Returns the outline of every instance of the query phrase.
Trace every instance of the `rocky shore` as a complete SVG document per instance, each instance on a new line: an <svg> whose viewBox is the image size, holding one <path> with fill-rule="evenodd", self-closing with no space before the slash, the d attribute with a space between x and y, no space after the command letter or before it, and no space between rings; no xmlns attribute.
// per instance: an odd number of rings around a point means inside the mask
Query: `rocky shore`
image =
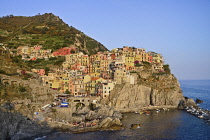
<svg viewBox="0 0 210 140"><path fill-rule="evenodd" d="M22 139L38 135L49 133L53 131L46 123L39 123L31 120L31 119L24 116L17 112L15 112L4 110L0 108L0 129L1 127L0 135L0 139L3 140L11 139L14 140Z"/></svg>
<svg viewBox="0 0 210 140"><path fill-rule="evenodd" d="M56 119L52 117L53 118L46 117L42 120L34 119L24 116L16 111L14 109L14 105L12 104L7 103L1 106L3 107L0 110L0 127L5 129L0 130L0 139L22 139L30 137L38 136L40 135L49 133L53 131L62 131L76 133L101 130L119 130L124 128L121 122L122 116L122 114L114 109L106 105L102 105L97 108L93 110L91 110L87 107L77 111L74 116L73 116L71 121ZM50 114L46 113L45 112L44 116L47 116Z"/></svg>
<svg viewBox="0 0 210 140"><path fill-rule="evenodd" d="M189 113L201 119L203 119L207 121L208 122L210 122L210 111L207 109L203 109L199 107L196 103L203 103L203 101L199 99L195 99L197 100L195 101L192 99L185 97L185 102L181 102L180 108L183 109Z"/></svg>
<svg viewBox="0 0 210 140"><path fill-rule="evenodd" d="M84 108L75 112L74 116L73 116L71 121L61 120L63 121L48 121L48 124L51 125L49 126L58 130L71 132L76 133L92 131L101 130L118 130L123 128L123 124L121 123L122 115L119 111L117 111L113 108L110 107L106 105L100 105L99 107L94 110L91 110L87 107Z"/></svg>

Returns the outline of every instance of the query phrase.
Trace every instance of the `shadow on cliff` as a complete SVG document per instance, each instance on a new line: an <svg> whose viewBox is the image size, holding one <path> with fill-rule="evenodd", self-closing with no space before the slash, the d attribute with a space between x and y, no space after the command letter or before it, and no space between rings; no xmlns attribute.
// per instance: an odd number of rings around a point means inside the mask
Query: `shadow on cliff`
<svg viewBox="0 0 210 140"><path fill-rule="evenodd" d="M38 135L48 133L52 131L46 123L39 124L36 122L28 118L17 112L13 111L12 110L12 105L6 104L4 104L0 110L0 126L1 130L0 133L0 139L4 140L8 140L13 139L13 140L20 139L24 139Z"/></svg>

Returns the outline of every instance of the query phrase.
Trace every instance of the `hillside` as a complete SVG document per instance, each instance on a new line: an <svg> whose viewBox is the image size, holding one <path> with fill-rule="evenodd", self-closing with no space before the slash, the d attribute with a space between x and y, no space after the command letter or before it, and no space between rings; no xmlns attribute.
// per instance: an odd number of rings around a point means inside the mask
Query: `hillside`
<svg viewBox="0 0 210 140"><path fill-rule="evenodd" d="M22 16L12 16L14 15L7 16L0 18L0 43L2 43L7 47L12 48L16 48L20 46L27 46L42 45L44 50L45 49L49 49L56 50L63 47L73 46L78 48L78 50L90 55L93 54L97 53L99 51L105 51L109 50L105 47L99 42L86 35L82 32L71 26L70 26L64 22L57 16L51 13L44 13L46 14L28 17Z"/></svg>

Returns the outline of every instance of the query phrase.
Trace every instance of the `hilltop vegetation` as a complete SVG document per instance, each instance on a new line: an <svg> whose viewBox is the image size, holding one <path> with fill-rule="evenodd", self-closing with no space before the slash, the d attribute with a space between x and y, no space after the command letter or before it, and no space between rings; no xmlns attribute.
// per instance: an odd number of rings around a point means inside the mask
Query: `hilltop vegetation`
<svg viewBox="0 0 210 140"><path fill-rule="evenodd" d="M86 35L82 32L73 27L68 25L62 21L59 17L54 15L51 13L46 13L42 15L31 16L33 17L17 16L12 16L14 15L7 16L0 18L0 43L4 43L6 47L12 48L16 48L20 46L27 46L42 45L44 50L45 49L52 49L53 51L63 47L73 46L78 48L80 52L81 51L89 55L97 53L99 51L107 51L107 48L106 48L99 42Z"/></svg>

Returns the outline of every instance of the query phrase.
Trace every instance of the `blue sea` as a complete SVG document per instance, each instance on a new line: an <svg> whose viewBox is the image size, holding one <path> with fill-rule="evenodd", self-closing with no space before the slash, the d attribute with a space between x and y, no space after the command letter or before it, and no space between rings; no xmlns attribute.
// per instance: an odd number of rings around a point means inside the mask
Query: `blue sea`
<svg viewBox="0 0 210 140"><path fill-rule="evenodd" d="M165 111L161 110L158 114L155 110L149 115L130 113L123 114L125 116L122 122L127 127L123 130L115 131L104 131L90 132L78 134L66 133L61 133L59 132L48 135L42 139L53 140L85 140L135 140L139 139L146 140L210 140L210 123L205 120L199 118L190 114L183 110L173 109L168 110L170 111ZM202 109L210 109L210 80L183 80L178 82L180 82L181 86L184 96L195 99L197 98L202 100L205 102L199 105ZM142 124L141 128L135 129L130 129L131 124L135 124L136 123Z"/></svg>

